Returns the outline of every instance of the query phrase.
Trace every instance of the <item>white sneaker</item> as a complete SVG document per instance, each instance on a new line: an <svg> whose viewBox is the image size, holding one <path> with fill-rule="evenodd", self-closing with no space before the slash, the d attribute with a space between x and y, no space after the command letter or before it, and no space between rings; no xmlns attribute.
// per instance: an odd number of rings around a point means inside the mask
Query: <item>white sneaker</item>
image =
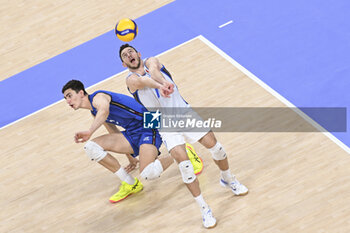
<svg viewBox="0 0 350 233"><path fill-rule="evenodd" d="M202 211L203 226L208 229L210 228L214 228L216 225L216 220L214 216L213 217L212 212L210 208L209 207Z"/></svg>
<svg viewBox="0 0 350 233"><path fill-rule="evenodd" d="M233 181L230 183L227 182L221 178L220 180L220 184L224 187L230 188L235 195L239 196L246 195L248 192L248 188L242 184L234 177L233 176Z"/></svg>

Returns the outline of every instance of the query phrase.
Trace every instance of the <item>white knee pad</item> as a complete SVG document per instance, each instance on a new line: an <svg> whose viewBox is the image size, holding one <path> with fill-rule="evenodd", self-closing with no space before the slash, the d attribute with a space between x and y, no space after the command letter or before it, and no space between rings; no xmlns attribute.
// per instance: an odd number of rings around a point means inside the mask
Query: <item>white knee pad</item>
<svg viewBox="0 0 350 233"><path fill-rule="evenodd" d="M220 143L218 141L214 147L209 149L212 155L212 158L215 160L223 160L227 157L226 154L225 150L224 149Z"/></svg>
<svg viewBox="0 0 350 233"><path fill-rule="evenodd" d="M191 160L186 160L179 163L179 165L180 172L181 172L184 183L188 184L194 182L195 178L196 180L196 174L195 176L193 166L190 161Z"/></svg>
<svg viewBox="0 0 350 233"><path fill-rule="evenodd" d="M85 145L84 148L87 155L91 160L98 162L104 158L107 154L107 153L101 146L96 143L92 141L88 141Z"/></svg>
<svg viewBox="0 0 350 233"><path fill-rule="evenodd" d="M159 178L162 172L163 172L163 168L159 160L158 159L153 162L147 165L143 170L140 175L143 178L147 180L151 180Z"/></svg>

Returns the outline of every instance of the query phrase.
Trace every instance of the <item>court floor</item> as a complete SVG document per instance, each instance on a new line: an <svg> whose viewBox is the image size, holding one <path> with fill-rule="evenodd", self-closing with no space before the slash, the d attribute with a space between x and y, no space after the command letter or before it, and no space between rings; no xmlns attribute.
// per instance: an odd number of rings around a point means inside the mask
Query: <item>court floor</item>
<svg viewBox="0 0 350 233"><path fill-rule="evenodd" d="M3 155L12 155L1 157L2 170L1 174L2 188L7 192L1 192L2 219L2 232L173 232L204 231L196 204L182 183L177 167L172 165L158 181L146 182L144 191L127 199L119 204L113 205L108 202L109 196L115 192L118 186L117 178L99 165L89 161L83 151L82 146L74 144L73 139L74 132L85 128L91 121L89 112L71 110L63 101L51 107L0 131L2 142L1 150ZM212 208L218 220L218 225L212 232L258 232L346 232L349 212L349 198L347 168L349 164L348 154L322 133L218 133L217 136L228 152L231 169L243 183L250 187L250 193L243 197L233 197L229 190L222 189L218 184L219 173L206 150L196 143L195 148L204 160L204 171L199 177L203 194ZM160 56L161 60L172 73L185 99L195 106L248 106L280 107L285 105L245 75L201 40L197 39ZM125 94L124 72L89 89L89 93L98 89L108 89ZM124 156L116 155L125 164ZM207 79L203 83L203 77L216 77ZM195 68L189 61L196 61ZM102 129L99 134L105 133ZM166 153L163 147L161 152Z"/></svg>
<svg viewBox="0 0 350 233"><path fill-rule="evenodd" d="M207 232L202 226L200 213L197 205L184 185L176 165L172 165L157 181L143 181L144 190L117 204L112 204L107 200L118 188L119 182L116 176L88 159L83 150L83 145L73 143L74 133L87 128L92 120L89 111L73 111L63 100L0 130L0 208L0 232L158 232ZM219 172L210 155L199 143L193 144L197 152L203 159L204 167L202 174L198 176L203 194L218 221L218 225L209 232L311 232L349 232L350 198L349 154L323 132L278 132L274 133L222 132L215 134L228 153L231 171L251 190L247 196L236 197L228 190L222 188L219 183ZM56 3L41 1L34 5L18 1L2 5L1 11L7 9L8 14L0 16L1 22L11 21L2 32L8 33L10 41L1 36L1 60L6 60L1 67L2 80L87 41L109 30L115 22L115 15L137 18L171 2L155 0L147 4L142 1L131 3L124 1L87 2L80 1ZM286 107L286 103L254 80L243 69L210 45L205 37L196 37L157 56L171 73L183 97L194 107ZM89 88L88 92L102 89L128 94L125 85L125 70ZM75 27L80 28L80 32L68 35L59 31ZM295 116L299 124L310 127L309 123L299 116ZM126 166L127 162L123 155L113 154ZM103 129L98 129L97 136L107 132ZM167 153L163 145L161 151L163 155ZM97 29L87 32L89 26ZM133 175L138 176L139 172L134 170ZM55 29L56 20L61 20ZM72 21L62 21L65 17Z"/></svg>

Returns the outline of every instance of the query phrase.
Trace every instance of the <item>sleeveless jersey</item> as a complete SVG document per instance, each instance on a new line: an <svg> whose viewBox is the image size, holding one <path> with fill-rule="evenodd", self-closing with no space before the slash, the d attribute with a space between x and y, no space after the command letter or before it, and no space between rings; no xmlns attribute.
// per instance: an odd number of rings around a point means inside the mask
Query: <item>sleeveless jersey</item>
<svg viewBox="0 0 350 233"><path fill-rule="evenodd" d="M172 78L170 74L163 65L160 71L163 76L166 80L174 85L174 92L170 96L170 98L162 97L158 89L146 87L142 89L137 90L133 93L128 89L130 93L134 96L135 100L143 105L147 108L185 108L190 106L182 97L179 92L177 87ZM149 69L144 65L144 66L145 76L151 78L149 73ZM140 77L143 75L133 72L129 72L127 79L131 74L135 74ZM147 59L148 58L144 59L144 64Z"/></svg>
<svg viewBox="0 0 350 233"><path fill-rule="evenodd" d="M106 120L107 123L111 123L123 127L126 131L135 130L143 130L143 112L147 111L145 107L140 104L130 97L122 94L106 91L99 90L95 92L89 96L89 100L92 106L93 110L91 111L92 115L96 116L97 112L96 108L92 104L93 99L97 93L103 93L109 95L111 99L109 110L109 114Z"/></svg>

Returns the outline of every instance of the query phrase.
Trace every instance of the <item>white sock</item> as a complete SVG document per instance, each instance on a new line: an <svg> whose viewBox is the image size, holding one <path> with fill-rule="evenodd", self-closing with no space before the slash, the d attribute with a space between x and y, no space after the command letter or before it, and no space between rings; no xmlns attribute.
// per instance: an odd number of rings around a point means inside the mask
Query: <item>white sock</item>
<svg viewBox="0 0 350 233"><path fill-rule="evenodd" d="M223 180L229 183L231 183L233 181L233 177L230 171L230 169L223 171L221 169L221 176Z"/></svg>
<svg viewBox="0 0 350 233"><path fill-rule="evenodd" d="M121 168L116 172L113 174L116 174L120 179L120 180L124 181L129 184L132 185L136 182L135 181L133 177L129 174L127 173L123 167L119 167Z"/></svg>
<svg viewBox="0 0 350 233"><path fill-rule="evenodd" d="M198 204L201 209L202 212L208 208L208 206L206 202L204 200L202 194L200 194L200 195L194 198Z"/></svg>

